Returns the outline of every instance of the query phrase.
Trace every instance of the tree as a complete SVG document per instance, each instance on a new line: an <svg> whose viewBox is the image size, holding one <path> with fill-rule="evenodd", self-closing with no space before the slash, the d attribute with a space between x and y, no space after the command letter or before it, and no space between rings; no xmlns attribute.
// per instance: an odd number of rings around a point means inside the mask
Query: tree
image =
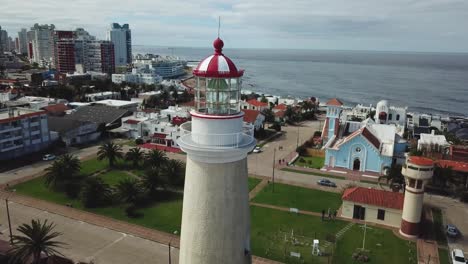
<svg viewBox="0 0 468 264"><path fill-rule="evenodd" d="M89 208L93 208L106 205L111 200L112 194L112 190L109 185L104 182L102 178L98 177L88 177L82 187L81 194L81 199L85 207Z"/></svg>
<svg viewBox="0 0 468 264"><path fill-rule="evenodd" d="M177 186L181 187L184 186L185 174L185 167L184 163L178 160L170 159L167 163L164 168L163 173L171 186Z"/></svg>
<svg viewBox="0 0 468 264"><path fill-rule="evenodd" d="M30 260L32 264L39 264L40 262L41 254L48 256L62 255L55 249L63 247L65 243L53 240L63 234L53 231L55 225L51 223L49 225L46 219L42 224L40 220L32 220L30 225L28 224L22 224L16 230L22 234L20 235L13 235L13 247L9 253L11 256L9 263L13 264L16 263L26 263Z"/></svg>
<svg viewBox="0 0 468 264"><path fill-rule="evenodd" d="M116 187L118 197L123 201L135 205L136 201L138 200L141 194L141 190L138 181L135 179L130 178L126 178L118 183Z"/></svg>
<svg viewBox="0 0 468 264"><path fill-rule="evenodd" d="M142 186L147 192L151 197L155 197L159 188L165 188L168 181L167 178L164 178L165 175L162 172L162 170L156 167L151 167L147 169L146 170L141 180L141 184Z"/></svg>
<svg viewBox="0 0 468 264"><path fill-rule="evenodd" d="M100 160L107 159L109 162L109 166L114 168L114 164L117 159L119 159L123 158L123 154L121 146L118 145L112 142L107 142L109 143L105 143L99 147L99 150L97 154L98 156L98 160Z"/></svg>
<svg viewBox="0 0 468 264"><path fill-rule="evenodd" d="M264 103L268 103L268 99L263 95L262 94L260 101L260 102Z"/></svg>
<svg viewBox="0 0 468 264"><path fill-rule="evenodd" d="M145 154L145 167L149 168L154 167L159 169L161 168L167 163L168 159L166 153L156 149L154 149Z"/></svg>
<svg viewBox="0 0 468 264"><path fill-rule="evenodd" d="M263 110L262 113L265 117L265 121L271 123L275 121L275 117L274 113L271 109L267 108Z"/></svg>
<svg viewBox="0 0 468 264"><path fill-rule="evenodd" d="M82 178L79 173L81 166L80 161L77 157L70 154L65 154L54 161L52 165L46 169L45 180L46 187L52 186L52 188L59 190L64 190L70 197L75 198L79 192L79 184Z"/></svg>
<svg viewBox="0 0 468 264"><path fill-rule="evenodd" d="M143 153L139 147L136 147L131 149L126 153L125 158L127 161L131 161L132 163L133 168L137 167L139 163L143 158Z"/></svg>

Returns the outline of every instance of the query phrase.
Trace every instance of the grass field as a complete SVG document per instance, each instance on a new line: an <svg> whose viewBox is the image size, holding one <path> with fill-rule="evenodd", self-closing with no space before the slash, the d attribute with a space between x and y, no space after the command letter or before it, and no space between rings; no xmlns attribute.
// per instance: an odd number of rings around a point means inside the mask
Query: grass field
<svg viewBox="0 0 468 264"><path fill-rule="evenodd" d="M340 179L342 180L346 179L345 177L332 175L327 174L318 172L309 172L295 169L291 168L284 168L280 170L287 171L297 173L299 173L309 175L320 176L328 178L336 179Z"/></svg>
<svg viewBox="0 0 468 264"><path fill-rule="evenodd" d="M253 202L268 204L290 208L291 207L314 212L320 212L329 208L332 210L338 210L341 204L341 197L339 193L335 193L318 190L310 189L288 185L282 184L275 184L273 193L273 184L268 184L253 200Z"/></svg>
<svg viewBox="0 0 468 264"><path fill-rule="evenodd" d="M265 208L255 206L251 206L251 230L252 250L253 254L259 256L287 263L327 263L328 257L311 256L312 242L314 238L320 239L320 243L325 244L325 238L332 236L344 227L348 223L343 221L328 221L322 222L320 217L301 215ZM297 252L301 253L302 260L289 257L290 252ZM292 235L296 238L298 243L293 243Z"/></svg>
<svg viewBox="0 0 468 264"><path fill-rule="evenodd" d="M13 188L17 193L48 201L63 205L71 202L71 199L67 197L64 193L56 192L52 191L45 186L44 177L39 177L29 181L15 185Z"/></svg>
<svg viewBox="0 0 468 264"><path fill-rule="evenodd" d="M325 158L323 157L314 157L304 156L300 156L294 163L294 165L302 167L306 167L320 169L324 166L324 162Z"/></svg>
<svg viewBox="0 0 468 264"><path fill-rule="evenodd" d="M113 170L99 175L103 180L103 181L111 186L115 186L116 185L121 181L127 178L131 178L133 177L129 175L123 171Z"/></svg>
<svg viewBox="0 0 468 264"><path fill-rule="evenodd" d="M439 248L438 250L439 256L439 258L440 264L450 264L450 262L449 258L450 258L448 250L446 249Z"/></svg>
<svg viewBox="0 0 468 264"><path fill-rule="evenodd" d="M366 233L365 249L369 251L370 261L366 263L391 264L395 263L402 264L417 264L416 246L415 243L403 240L394 235L392 231L375 227L368 227ZM333 259L333 263L339 264L344 263L361 263L363 262L354 261L351 257L357 248L362 248L363 234L363 225L355 225L350 229L337 241L336 250Z"/></svg>
<svg viewBox="0 0 468 264"><path fill-rule="evenodd" d="M432 208L433 220L433 224L435 238L439 245L447 245L447 240L444 228L442 211L438 208Z"/></svg>
<svg viewBox="0 0 468 264"><path fill-rule="evenodd" d="M108 162L109 161L105 160L100 161L96 158L92 159L84 161L81 162L81 174L85 175L89 175L102 170L106 169L108 166Z"/></svg>
<svg viewBox="0 0 468 264"><path fill-rule="evenodd" d="M256 187L261 181L261 179L249 177L248 179L248 183L249 191L250 191Z"/></svg>

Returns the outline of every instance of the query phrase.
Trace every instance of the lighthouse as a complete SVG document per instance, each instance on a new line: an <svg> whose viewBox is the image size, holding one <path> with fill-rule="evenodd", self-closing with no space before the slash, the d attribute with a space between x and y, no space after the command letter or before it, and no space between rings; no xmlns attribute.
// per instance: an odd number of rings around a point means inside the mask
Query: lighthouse
<svg viewBox="0 0 468 264"><path fill-rule="evenodd" d="M420 234L420 225L422 213L425 184L432 178L434 164L432 160L427 158L414 156L407 157L406 163L402 169L402 173L405 178L405 192L400 233L401 234L407 237L414 238Z"/></svg>
<svg viewBox="0 0 468 264"><path fill-rule="evenodd" d="M222 49L225 43L218 37L214 42L214 54L201 61L193 73L196 81L195 94L195 108L190 112L192 120L181 125L181 135L177 142L182 150L187 153L187 158L182 219L180 251L179 260L181 264L208 264L229 263L236 264L251 263L250 240L250 219L248 195L248 184L247 153L252 150L256 143L253 135L254 127L243 123L243 113L240 109L240 100L243 70L239 70L231 60L223 54Z"/></svg>

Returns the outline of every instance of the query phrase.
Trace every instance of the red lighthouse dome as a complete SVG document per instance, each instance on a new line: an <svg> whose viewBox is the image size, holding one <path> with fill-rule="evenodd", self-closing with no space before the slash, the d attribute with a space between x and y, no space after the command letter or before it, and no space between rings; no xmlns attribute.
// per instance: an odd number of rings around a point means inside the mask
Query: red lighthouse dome
<svg viewBox="0 0 468 264"><path fill-rule="evenodd" d="M219 37L213 42L213 46L215 50L214 54L202 60L193 72L194 75L199 77L218 78L237 78L242 76L244 72L243 70L238 70L236 66L232 61L222 53L222 49L224 45L224 43Z"/></svg>

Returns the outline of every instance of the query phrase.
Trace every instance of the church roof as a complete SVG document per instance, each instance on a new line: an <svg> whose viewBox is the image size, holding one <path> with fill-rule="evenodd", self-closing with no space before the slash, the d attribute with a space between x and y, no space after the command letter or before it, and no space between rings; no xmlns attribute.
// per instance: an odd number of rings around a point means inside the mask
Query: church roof
<svg viewBox="0 0 468 264"><path fill-rule="evenodd" d="M403 210L404 197L403 193L367 188L361 187L353 187L345 190L342 196L342 200L348 201L356 203L363 204L372 205L385 208L390 208L399 210Z"/></svg>
<svg viewBox="0 0 468 264"><path fill-rule="evenodd" d="M329 105L334 106L342 106L343 104L340 100L336 98L334 98L330 99L329 101L327 101L326 105L329 106Z"/></svg>

